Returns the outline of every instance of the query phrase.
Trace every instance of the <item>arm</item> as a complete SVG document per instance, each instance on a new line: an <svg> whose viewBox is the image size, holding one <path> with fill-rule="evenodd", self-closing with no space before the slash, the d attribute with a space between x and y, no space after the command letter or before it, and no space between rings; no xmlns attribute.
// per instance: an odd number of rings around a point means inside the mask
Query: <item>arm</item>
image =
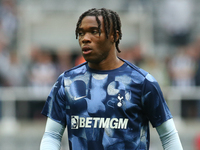
<svg viewBox="0 0 200 150"><path fill-rule="evenodd" d="M163 150L183 150L182 145L180 141L178 133L174 124L174 123L173 119L170 119L168 120L161 125L157 127L156 128L157 131L161 140L163 148L165 149Z"/></svg>
<svg viewBox="0 0 200 150"><path fill-rule="evenodd" d="M60 150L61 141L65 128L64 126L49 118L48 117L47 121L44 135L43 136L40 147L40 150Z"/></svg>

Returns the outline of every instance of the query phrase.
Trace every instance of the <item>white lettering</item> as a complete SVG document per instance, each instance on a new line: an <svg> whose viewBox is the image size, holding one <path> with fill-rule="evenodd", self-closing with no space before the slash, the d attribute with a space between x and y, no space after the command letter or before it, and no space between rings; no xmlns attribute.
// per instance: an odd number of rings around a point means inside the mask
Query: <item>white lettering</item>
<svg viewBox="0 0 200 150"><path fill-rule="evenodd" d="M94 122L94 128L97 128L97 124L100 119L101 118L93 118Z"/></svg>
<svg viewBox="0 0 200 150"><path fill-rule="evenodd" d="M110 118L106 118L106 122L105 120L104 122L105 118L101 118L99 125L99 128L109 128L109 126Z"/></svg>
<svg viewBox="0 0 200 150"><path fill-rule="evenodd" d="M119 120L118 127L118 129L126 129L127 128L128 120L127 118L123 120L121 117Z"/></svg>
<svg viewBox="0 0 200 150"><path fill-rule="evenodd" d="M86 123L85 127L87 128L91 128L92 120L92 119L93 118L89 117L87 118L86 119Z"/></svg>
<svg viewBox="0 0 200 150"><path fill-rule="evenodd" d="M117 118L112 118L110 122L110 128L112 129L116 129L117 128L118 120Z"/></svg>
<svg viewBox="0 0 200 150"><path fill-rule="evenodd" d="M85 127L85 118L83 117L81 117L79 118L80 122L79 127Z"/></svg>
<svg viewBox="0 0 200 150"><path fill-rule="evenodd" d="M72 116L71 119L72 129L85 128L102 128L119 129L127 129L127 127L129 119L125 118L106 118L92 117L94 118L90 117L86 117Z"/></svg>

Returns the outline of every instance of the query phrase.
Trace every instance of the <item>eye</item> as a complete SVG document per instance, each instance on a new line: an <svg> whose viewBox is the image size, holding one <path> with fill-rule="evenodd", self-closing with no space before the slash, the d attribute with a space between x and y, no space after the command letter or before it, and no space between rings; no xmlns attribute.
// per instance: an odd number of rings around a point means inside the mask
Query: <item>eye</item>
<svg viewBox="0 0 200 150"><path fill-rule="evenodd" d="M79 36L83 36L84 35L83 32L78 32L78 33Z"/></svg>
<svg viewBox="0 0 200 150"><path fill-rule="evenodd" d="M90 33L94 34L98 34L98 31L96 30L92 30L92 32Z"/></svg>

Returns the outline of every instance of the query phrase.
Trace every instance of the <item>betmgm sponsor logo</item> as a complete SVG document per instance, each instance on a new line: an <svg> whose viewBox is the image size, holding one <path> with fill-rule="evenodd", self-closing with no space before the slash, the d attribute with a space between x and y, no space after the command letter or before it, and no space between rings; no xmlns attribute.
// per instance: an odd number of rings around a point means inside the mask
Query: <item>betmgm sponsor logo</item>
<svg viewBox="0 0 200 150"><path fill-rule="evenodd" d="M71 119L71 129L88 128L102 128L119 129L127 129L127 126L129 119L125 118L108 118L92 117L86 117L88 118L76 116L72 116Z"/></svg>

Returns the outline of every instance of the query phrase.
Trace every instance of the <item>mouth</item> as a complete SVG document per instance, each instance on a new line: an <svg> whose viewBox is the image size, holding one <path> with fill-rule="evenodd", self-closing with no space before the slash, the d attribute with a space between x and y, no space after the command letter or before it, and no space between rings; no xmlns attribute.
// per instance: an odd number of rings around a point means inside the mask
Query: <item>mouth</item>
<svg viewBox="0 0 200 150"><path fill-rule="evenodd" d="M88 46L84 46L82 49L82 53L86 55L87 54L91 53L92 49Z"/></svg>

